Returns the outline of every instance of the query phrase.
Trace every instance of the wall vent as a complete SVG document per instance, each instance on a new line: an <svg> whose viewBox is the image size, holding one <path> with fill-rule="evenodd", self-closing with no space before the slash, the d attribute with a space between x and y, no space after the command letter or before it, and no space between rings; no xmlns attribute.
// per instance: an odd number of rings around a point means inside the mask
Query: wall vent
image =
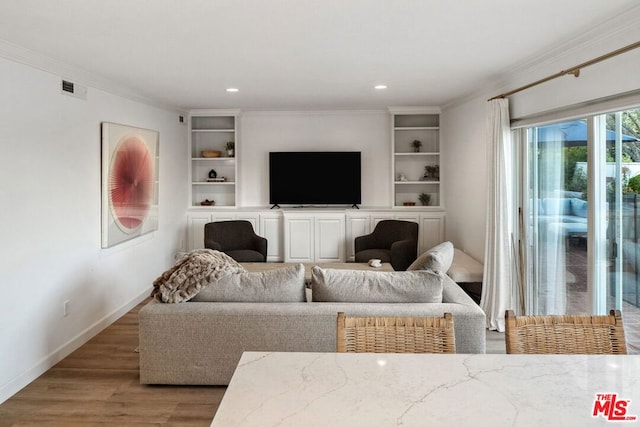
<svg viewBox="0 0 640 427"><path fill-rule="evenodd" d="M86 100L87 96L87 87L79 85L67 80L62 79L61 84L61 93L67 95Z"/></svg>
<svg viewBox="0 0 640 427"><path fill-rule="evenodd" d="M72 94L74 93L74 83L64 80L62 80L62 90L66 92L68 92Z"/></svg>

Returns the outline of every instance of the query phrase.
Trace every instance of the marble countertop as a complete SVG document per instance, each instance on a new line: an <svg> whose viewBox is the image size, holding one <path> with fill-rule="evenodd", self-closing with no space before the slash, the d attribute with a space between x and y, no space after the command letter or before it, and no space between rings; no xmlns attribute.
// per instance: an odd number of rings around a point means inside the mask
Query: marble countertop
<svg viewBox="0 0 640 427"><path fill-rule="evenodd" d="M610 417L632 418L614 422L617 426L636 425L640 415L640 356L526 355L487 354L481 355L291 353L245 352L242 357L211 425L217 427L242 426L542 426L582 426L611 424ZM617 410L606 411L607 404ZM593 417L594 405L599 408Z"/></svg>

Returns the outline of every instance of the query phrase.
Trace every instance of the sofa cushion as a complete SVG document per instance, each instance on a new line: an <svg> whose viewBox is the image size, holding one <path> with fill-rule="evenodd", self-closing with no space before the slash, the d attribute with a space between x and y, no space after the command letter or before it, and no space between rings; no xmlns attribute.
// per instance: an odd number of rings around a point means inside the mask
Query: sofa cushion
<svg viewBox="0 0 640 427"><path fill-rule="evenodd" d="M456 248L454 252L453 262L446 274L457 283L483 283L484 265L461 250Z"/></svg>
<svg viewBox="0 0 640 427"><path fill-rule="evenodd" d="M303 264L298 264L292 266L268 271L231 274L226 275L205 287L190 301L199 302L306 302L305 285L305 270Z"/></svg>
<svg viewBox="0 0 640 427"><path fill-rule="evenodd" d="M395 272L387 272L359 270L325 269L314 265L312 269L311 282L313 302L345 302L378 303L441 303L443 290L443 274L431 271Z"/></svg>
<svg viewBox="0 0 640 427"><path fill-rule="evenodd" d="M448 271L452 264L454 255L454 247L452 243L447 241L433 247L422 254L407 268L407 271L424 270L431 270L440 272L444 274Z"/></svg>
<svg viewBox="0 0 640 427"><path fill-rule="evenodd" d="M567 215L571 214L571 203L569 198L544 198L540 200L540 207L544 213L544 214L549 216L554 215Z"/></svg>
<svg viewBox="0 0 640 427"><path fill-rule="evenodd" d="M571 213L576 216L584 218L587 218L588 214L588 208L587 201L576 198L570 198L571 209Z"/></svg>

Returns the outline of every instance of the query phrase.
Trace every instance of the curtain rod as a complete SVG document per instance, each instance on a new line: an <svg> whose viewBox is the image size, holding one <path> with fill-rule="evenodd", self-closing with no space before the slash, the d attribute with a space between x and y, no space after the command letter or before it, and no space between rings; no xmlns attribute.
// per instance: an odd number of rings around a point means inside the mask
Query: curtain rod
<svg viewBox="0 0 640 427"><path fill-rule="evenodd" d="M572 75L575 77L579 77L581 69L627 52L640 47L640 41L639 41L626 46L580 64L533 82L496 96L492 97L487 101L504 98L554 79L567 75Z"/></svg>

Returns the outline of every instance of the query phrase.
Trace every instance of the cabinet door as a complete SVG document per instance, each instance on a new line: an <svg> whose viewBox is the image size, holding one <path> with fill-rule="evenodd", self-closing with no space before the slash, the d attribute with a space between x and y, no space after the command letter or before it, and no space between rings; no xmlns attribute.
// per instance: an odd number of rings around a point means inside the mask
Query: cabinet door
<svg viewBox="0 0 640 427"><path fill-rule="evenodd" d="M419 254L431 248L444 241L444 228L445 230L444 216L431 216L423 215L421 223L420 232Z"/></svg>
<svg viewBox="0 0 640 427"><path fill-rule="evenodd" d="M280 262L284 260L283 240L282 236L283 232L282 219L281 215L277 214L260 214L260 235L267 239L267 262Z"/></svg>
<svg viewBox="0 0 640 427"><path fill-rule="evenodd" d="M413 222L420 224L420 215L417 213L399 213L395 215L394 219L399 220Z"/></svg>
<svg viewBox="0 0 640 427"><path fill-rule="evenodd" d="M346 242L346 255L347 261L355 261L355 255L354 242L356 237L370 234L371 230L370 223L370 217L367 213L363 215L347 215L346 224L346 234L345 238Z"/></svg>
<svg viewBox="0 0 640 427"><path fill-rule="evenodd" d="M211 221L211 214L207 213L193 213L188 215L188 250L200 249L204 248L204 225Z"/></svg>
<svg viewBox="0 0 640 427"><path fill-rule="evenodd" d="M284 217L285 227L285 262L300 262L302 263L314 261L314 220L312 216L309 217Z"/></svg>
<svg viewBox="0 0 640 427"><path fill-rule="evenodd" d="M378 223L379 222L383 220L395 219L395 217L394 213L390 212L375 212L371 214L371 225L370 225L372 232L375 228L375 227Z"/></svg>
<svg viewBox="0 0 640 427"><path fill-rule="evenodd" d="M345 222L344 215L332 217L315 217L315 261L320 263L325 262L344 262L345 238Z"/></svg>
<svg viewBox="0 0 640 427"><path fill-rule="evenodd" d="M257 213L238 213L235 219L238 220L245 220L250 222L251 223L255 233L259 235L260 235L260 223L258 219L258 217L259 217Z"/></svg>
<svg viewBox="0 0 640 427"><path fill-rule="evenodd" d="M215 213L211 214L211 220L212 222L225 221L229 221L237 219L235 213L231 212L228 213Z"/></svg>

